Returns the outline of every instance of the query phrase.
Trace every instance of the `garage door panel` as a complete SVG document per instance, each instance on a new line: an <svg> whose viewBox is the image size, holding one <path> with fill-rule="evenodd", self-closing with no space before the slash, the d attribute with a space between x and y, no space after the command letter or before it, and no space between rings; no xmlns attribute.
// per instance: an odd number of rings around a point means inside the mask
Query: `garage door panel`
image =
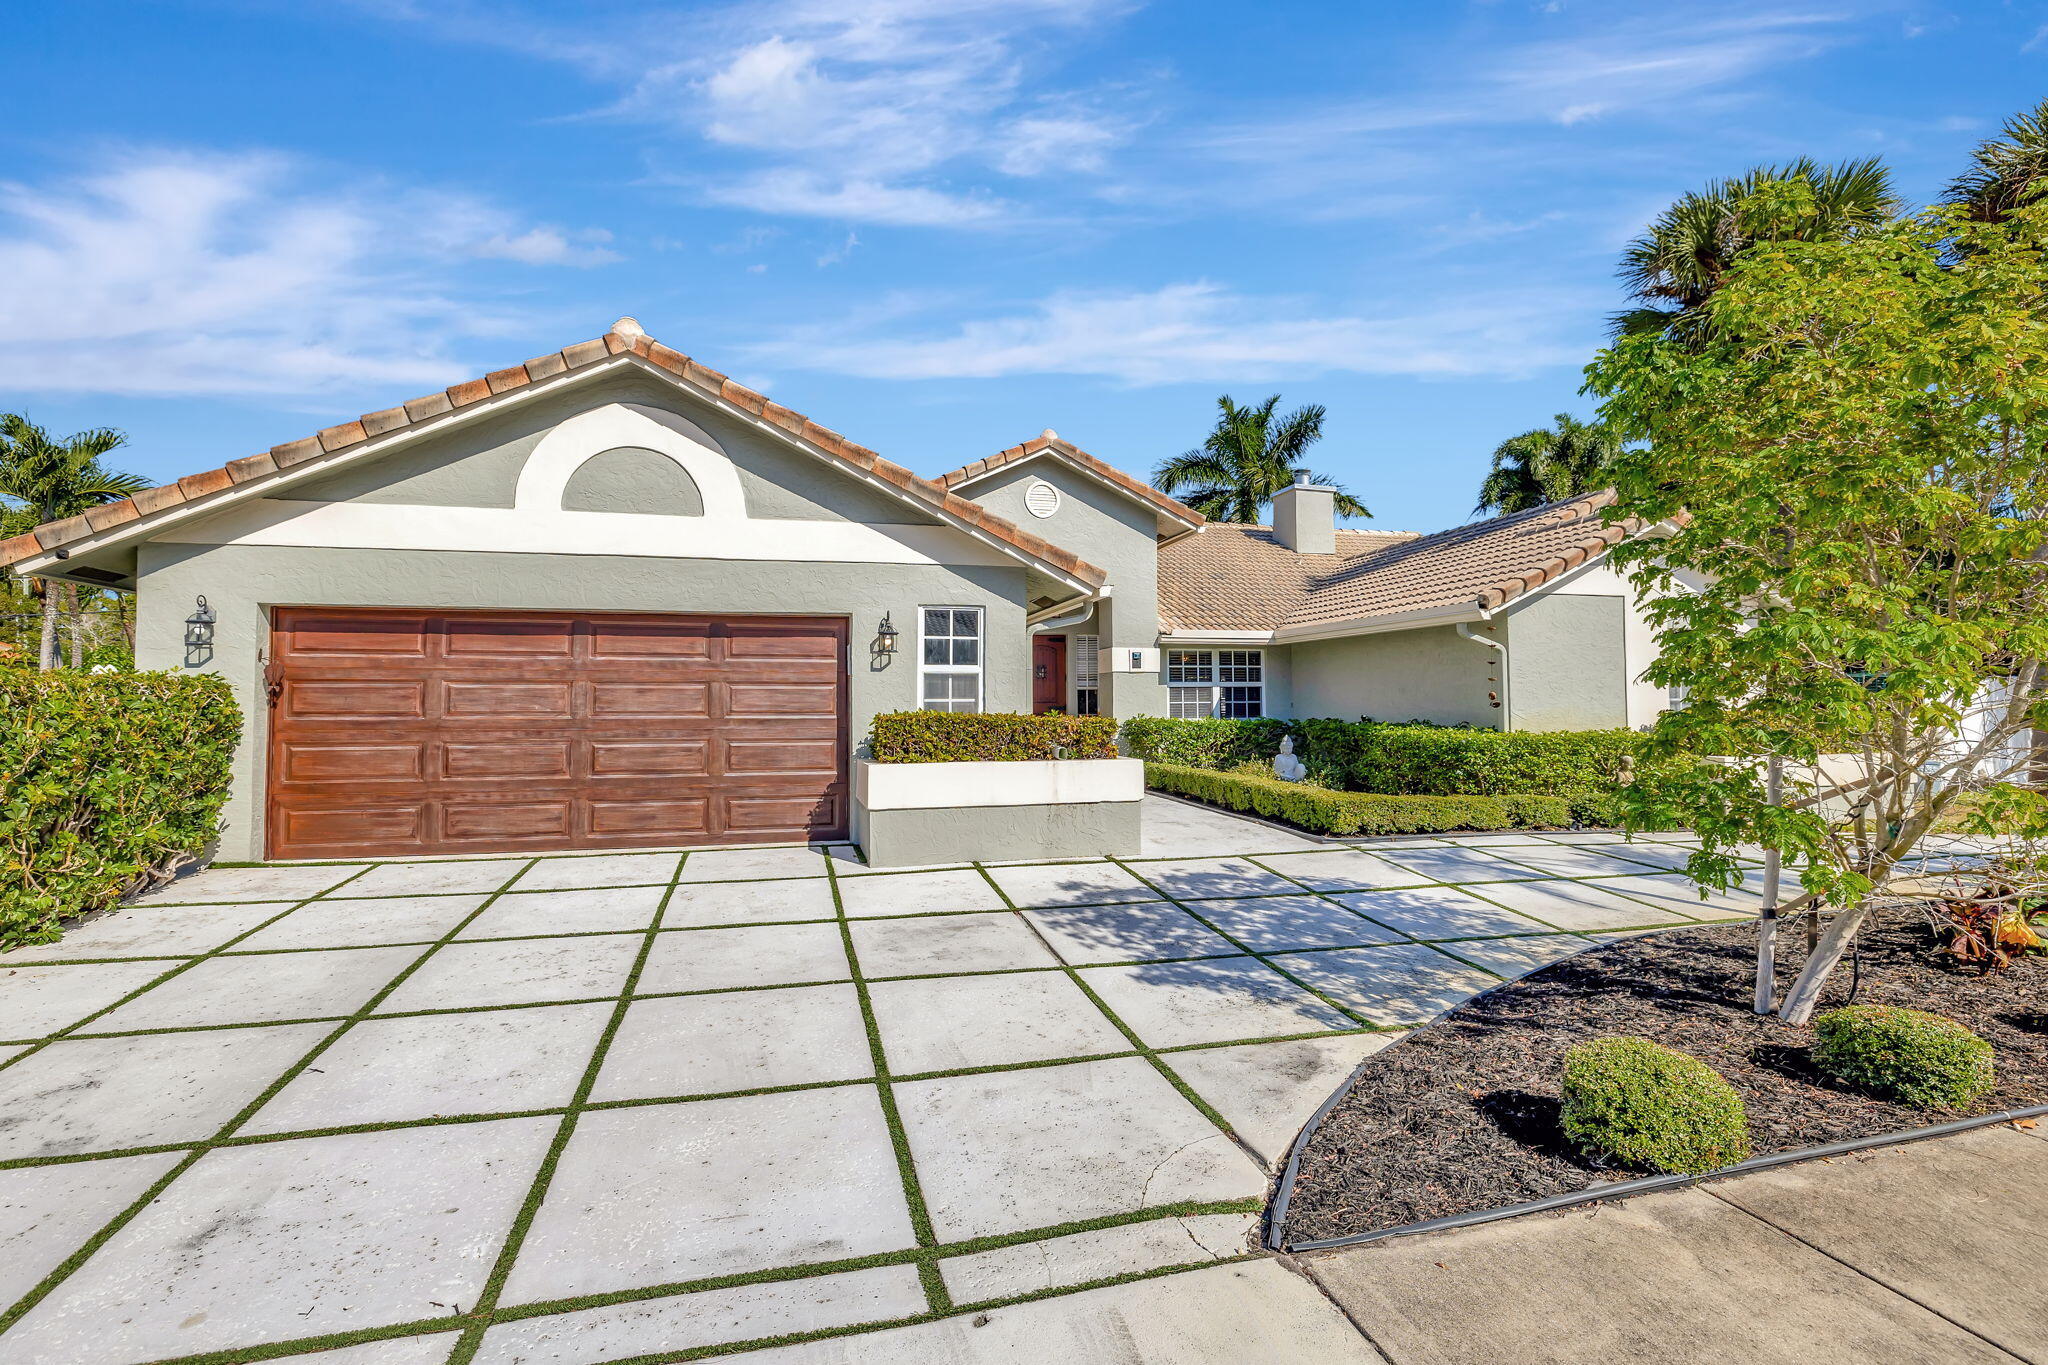
<svg viewBox="0 0 2048 1365"><path fill-rule="evenodd" d="M608 836L615 840L632 840L647 836L702 837L710 832L712 799L708 796L690 798L610 801L595 800L588 803L591 834L600 840Z"/></svg>
<svg viewBox="0 0 2048 1365"><path fill-rule="evenodd" d="M709 772L710 743L705 740L591 740L591 773L595 777L654 777L703 775Z"/></svg>
<svg viewBox="0 0 2048 1365"><path fill-rule="evenodd" d="M441 745L440 775L451 780L526 779L570 779L573 775L573 743L563 741L510 741L491 743L445 743Z"/></svg>
<svg viewBox="0 0 2048 1365"><path fill-rule="evenodd" d="M622 621L594 621L590 633L590 657L594 659L630 661L647 659L680 660L711 658L713 649L712 625L707 622L693 628L676 628Z"/></svg>
<svg viewBox="0 0 2048 1365"><path fill-rule="evenodd" d="M573 802L567 798L549 801L483 802L449 800L441 803L441 837L448 842L476 843L568 839L573 832Z"/></svg>
<svg viewBox="0 0 2048 1365"><path fill-rule="evenodd" d="M768 740L729 740L725 742L725 772L736 775L812 775L837 773L839 746L836 736L812 739Z"/></svg>
<svg viewBox="0 0 2048 1365"><path fill-rule="evenodd" d="M507 717L513 716L567 720L572 716L571 684L567 682L541 683L495 681L447 681L442 684L442 713L450 719Z"/></svg>
<svg viewBox="0 0 2048 1365"><path fill-rule="evenodd" d="M611 718L644 717L698 718L710 716L712 684L705 682L679 683L649 683L597 682L592 685L591 711L594 716Z"/></svg>
<svg viewBox="0 0 2048 1365"><path fill-rule="evenodd" d="M726 684L725 716L734 719L765 719L792 716L810 717L828 713L836 697L837 687L831 683L808 684L740 683Z"/></svg>
<svg viewBox="0 0 2048 1365"><path fill-rule="evenodd" d="M335 617L310 619L288 632L290 650L294 654L340 660L351 657L378 660L423 657L428 637L420 630L421 617L416 614L394 616L372 615L345 618Z"/></svg>
<svg viewBox="0 0 2048 1365"><path fill-rule="evenodd" d="M274 837L280 837L296 848L306 850L292 856L306 857L319 856L322 850L350 849L369 844L398 849L421 847L424 843L427 813L423 804L387 805L353 805L336 807L311 806L282 812L283 827L272 831Z"/></svg>
<svg viewBox="0 0 2048 1365"><path fill-rule="evenodd" d="M426 777L426 747L423 742L326 744L313 742L296 744L284 751L283 779L296 783L390 781L419 782Z"/></svg>
<svg viewBox="0 0 2048 1365"><path fill-rule="evenodd" d="M287 715L318 720L420 718L426 714L426 686L424 682L385 682L351 679L288 682L280 702Z"/></svg>
<svg viewBox="0 0 2048 1365"><path fill-rule="evenodd" d="M271 717L270 856L409 856L444 851L516 851L845 837L846 814L845 621L819 618L736 618L280 608L271 643L283 686Z"/></svg>
<svg viewBox="0 0 2048 1365"><path fill-rule="evenodd" d="M447 621L445 632L445 657L466 660L554 658L566 661L574 654L575 618L510 621L454 618Z"/></svg>
<svg viewBox="0 0 2048 1365"><path fill-rule="evenodd" d="M835 796L822 797L760 795L756 796L728 796L723 799L726 829L747 832L773 831L814 822L835 825L844 822L839 799Z"/></svg>

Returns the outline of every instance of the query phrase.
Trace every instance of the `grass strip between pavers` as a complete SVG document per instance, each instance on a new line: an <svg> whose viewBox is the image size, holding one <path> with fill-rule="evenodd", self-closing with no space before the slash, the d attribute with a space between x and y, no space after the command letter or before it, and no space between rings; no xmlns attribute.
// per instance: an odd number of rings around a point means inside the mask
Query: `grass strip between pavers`
<svg viewBox="0 0 2048 1365"><path fill-rule="evenodd" d="M966 1255L1138 1224L1214 1215L1259 1213L1262 1199L1212 1202L1184 1202L992 1236L824 1262L818 1262L504 1306L492 1311L490 1326L605 1307L762 1284L796 1282L874 1268L931 1263L935 1275L940 1262ZM1175 1264L926 1311L922 1313L775 1336L715 1343L621 1359L644 1362L672 1361L730 1354L777 1344L853 1334L922 1322L1261 1257L1264 1252L1248 1251L1243 1254ZM356 1344L456 1331L471 1324L471 1315L446 1315L168 1358L153 1365L227 1365L300 1356Z"/></svg>
<svg viewBox="0 0 2048 1365"><path fill-rule="evenodd" d="M0 1314L1 1336L81 1266L102 1245L108 1241L206 1153L220 1139L229 1137L356 1023L369 1016L377 1004L390 995L471 920L485 910L498 893L493 893L478 909L400 971L273 1082L228 1120L208 1142L194 1146L191 1151L11 1306ZM133 994L138 995L176 973L169 973Z"/></svg>
<svg viewBox="0 0 2048 1365"><path fill-rule="evenodd" d="M465 1329L449 1355L449 1365L465 1365L475 1354L528 1233L545 1200L552 1179L597 1080L612 1043L635 999L634 989L657 941L657 931L689 855L678 856L667 891L657 906L612 1011L534 1177L526 1197L507 1232L477 1302L465 1317Z"/></svg>
<svg viewBox="0 0 2048 1365"><path fill-rule="evenodd" d="M937 1239L923 1195L921 1183L894 1095L886 1050L852 934L852 925L839 890L836 871L827 863L828 883L872 1058L877 1095L897 1165L914 1237L921 1249L937 1246ZM920 1259L917 1272L931 1312L940 1313L950 1307L950 1295L934 1264Z"/></svg>

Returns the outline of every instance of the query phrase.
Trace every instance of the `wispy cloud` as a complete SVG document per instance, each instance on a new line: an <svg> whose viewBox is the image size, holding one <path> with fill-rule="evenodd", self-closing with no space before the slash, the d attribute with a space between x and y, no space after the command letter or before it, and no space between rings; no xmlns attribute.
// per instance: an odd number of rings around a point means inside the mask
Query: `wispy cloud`
<svg viewBox="0 0 2048 1365"><path fill-rule="evenodd" d="M465 338L507 330L512 319L488 304L451 292L463 271L492 261L537 266L589 266L615 259L603 233L530 223L479 199L389 186L354 197L337 195L288 158L263 153L213 154L158 149L112 154L97 170L52 184L0 184L0 371L16 390L154 394L312 394L364 386L432 386L464 373L447 352Z"/></svg>
<svg viewBox="0 0 2048 1365"><path fill-rule="evenodd" d="M1441 301L1415 317L1318 312L1295 301L1239 294L1198 280L1147 291L1093 292L1061 291L1018 311L923 332L893 328L854 335L845 328L800 328L752 349L758 357L785 366L888 380L993 379L1024 375L1092 376L1137 386L1200 381L1258 381L1340 371L1407 376L1519 375L1584 359L1583 340L1564 335L1559 319L1588 315L1586 301L1525 297L1507 305L1495 300Z"/></svg>

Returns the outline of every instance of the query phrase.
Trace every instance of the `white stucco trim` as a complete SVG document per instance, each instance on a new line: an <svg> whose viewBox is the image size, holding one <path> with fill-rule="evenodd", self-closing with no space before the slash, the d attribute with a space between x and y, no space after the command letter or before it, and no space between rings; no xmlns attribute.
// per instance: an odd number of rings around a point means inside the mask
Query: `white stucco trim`
<svg viewBox="0 0 2048 1365"><path fill-rule="evenodd" d="M869 810L927 809L1137 802L1144 794L1144 764L1139 759L1092 759L1014 762L966 762L885 764L862 758L855 763L854 792L856 801Z"/></svg>
<svg viewBox="0 0 2048 1365"><path fill-rule="evenodd" d="M1493 613L1479 607L1475 601L1450 606L1286 628L1275 631L1273 637L1275 644L1338 638L1489 619Z"/></svg>
<svg viewBox="0 0 2048 1365"><path fill-rule="evenodd" d="M1157 638L1163 647L1180 647L1190 645L1262 645L1274 643L1276 637L1273 631L1190 630L1186 631L1162 631Z"/></svg>
<svg viewBox="0 0 2048 1365"><path fill-rule="evenodd" d="M706 520L745 520L745 496L736 467L720 445L700 427L678 414L638 403L610 403L572 416L553 428L536 445L520 469L514 499L518 510L560 509L565 490L575 471L596 454L625 445L650 449L672 460L697 483Z"/></svg>

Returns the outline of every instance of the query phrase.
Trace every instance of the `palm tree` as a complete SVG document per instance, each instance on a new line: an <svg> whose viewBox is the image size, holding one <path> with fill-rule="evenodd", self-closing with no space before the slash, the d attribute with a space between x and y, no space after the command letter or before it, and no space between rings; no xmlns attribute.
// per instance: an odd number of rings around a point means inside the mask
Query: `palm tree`
<svg viewBox="0 0 2048 1365"><path fill-rule="evenodd" d="M1219 419L1201 446L1162 461L1153 472L1153 483L1159 490L1176 496L1212 521L1254 524L1275 495L1305 473L1315 484L1330 482L1301 464L1306 448L1321 438L1325 409L1320 405L1307 405L1276 419L1277 393L1256 406L1240 407L1226 394L1218 397ZM1336 511L1345 516L1370 518L1368 508L1340 488L1335 496Z"/></svg>
<svg viewBox="0 0 2048 1365"><path fill-rule="evenodd" d="M1972 154L1971 168L1951 183L1946 192L1944 203L1966 207L1972 220L1991 223L2003 221L2012 211L2039 198L2048 185L2048 100L2007 120L1999 137L1982 142Z"/></svg>
<svg viewBox="0 0 2048 1365"><path fill-rule="evenodd" d="M1611 318L1614 334L1662 333L1681 340L1697 333L1705 303L1719 287L1744 250L1759 240L1754 223L1744 221L1739 209L1744 200L1772 181L1798 181L1812 193L1812 212L1798 220L1797 226L1781 225L1764 234L1773 240L1825 240L1892 217L1903 207L1884 164L1873 158L1824 167L1805 157L1786 165L1759 167L1681 197L1624 250L1619 273L1638 305Z"/></svg>
<svg viewBox="0 0 2048 1365"><path fill-rule="evenodd" d="M126 443L123 433L104 428L80 432L59 441L19 414L0 414L0 500L35 524L71 517L150 487L149 481L141 476L107 470L99 464L100 457ZM40 667L46 670L57 667L57 597L51 584L40 583L42 602Z"/></svg>
<svg viewBox="0 0 2048 1365"><path fill-rule="evenodd" d="M1483 482L1474 512L1502 514L1522 511L1603 488L1606 468L1621 452L1622 442L1601 422L1583 422L1566 413L1558 413L1551 428L1537 428L1505 440L1493 452L1491 470Z"/></svg>

